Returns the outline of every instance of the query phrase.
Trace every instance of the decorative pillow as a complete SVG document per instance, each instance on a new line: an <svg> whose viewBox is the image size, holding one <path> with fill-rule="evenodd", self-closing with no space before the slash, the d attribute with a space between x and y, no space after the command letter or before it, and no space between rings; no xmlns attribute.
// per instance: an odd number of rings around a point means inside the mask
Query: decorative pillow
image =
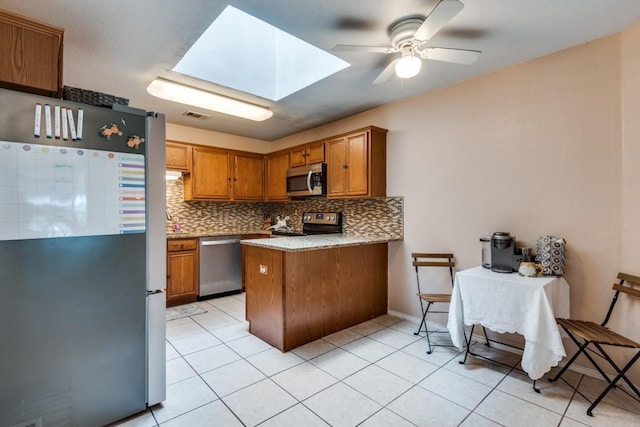
<svg viewBox="0 0 640 427"><path fill-rule="evenodd" d="M544 275L562 276L564 273L565 251L565 240L554 236L545 236L543 237L539 237L536 244L537 251L536 256L536 261L542 265Z"/></svg>

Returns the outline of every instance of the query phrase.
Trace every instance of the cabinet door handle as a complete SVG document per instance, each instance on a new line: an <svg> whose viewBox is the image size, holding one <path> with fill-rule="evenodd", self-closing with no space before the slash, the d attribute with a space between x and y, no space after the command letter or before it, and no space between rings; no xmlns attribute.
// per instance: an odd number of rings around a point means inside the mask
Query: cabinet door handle
<svg viewBox="0 0 640 427"><path fill-rule="evenodd" d="M346 169L348 168L348 165L344 164L346 165L343 165L343 168Z"/></svg>

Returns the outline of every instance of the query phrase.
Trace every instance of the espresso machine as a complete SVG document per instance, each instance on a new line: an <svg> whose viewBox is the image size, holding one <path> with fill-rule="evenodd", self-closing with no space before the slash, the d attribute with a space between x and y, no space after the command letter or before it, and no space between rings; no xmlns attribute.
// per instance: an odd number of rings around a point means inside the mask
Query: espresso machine
<svg viewBox="0 0 640 427"><path fill-rule="evenodd" d="M502 273L511 273L518 270L522 257L521 252L517 250L515 236L511 236L509 232L494 232L490 239L490 251L491 255L490 264L491 271ZM483 259L483 266L487 266Z"/></svg>

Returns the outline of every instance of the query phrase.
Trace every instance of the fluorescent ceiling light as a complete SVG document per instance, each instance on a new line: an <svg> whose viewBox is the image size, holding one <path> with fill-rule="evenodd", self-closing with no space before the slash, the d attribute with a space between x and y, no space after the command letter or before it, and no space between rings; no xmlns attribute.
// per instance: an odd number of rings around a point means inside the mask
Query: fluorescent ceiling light
<svg viewBox="0 0 640 427"><path fill-rule="evenodd" d="M349 66L347 62L272 25L231 6L227 6L209 27L189 49L172 71L259 96L276 102Z"/></svg>
<svg viewBox="0 0 640 427"><path fill-rule="evenodd" d="M231 115L255 121L263 121L273 116L273 112L266 108L199 89L162 79L155 78L147 88L147 92L154 96L171 101L187 105L195 106L217 112Z"/></svg>

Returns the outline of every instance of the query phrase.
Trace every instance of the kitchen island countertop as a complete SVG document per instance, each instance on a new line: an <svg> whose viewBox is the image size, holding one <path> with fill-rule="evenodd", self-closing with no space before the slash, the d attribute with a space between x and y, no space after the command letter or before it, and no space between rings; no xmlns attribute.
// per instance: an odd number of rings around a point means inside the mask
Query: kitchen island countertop
<svg viewBox="0 0 640 427"><path fill-rule="evenodd" d="M314 235L290 237L285 236L267 239L263 239L241 240L241 244L291 252L332 248L341 247L385 243L396 239L381 236L373 237L339 234L324 234L320 235Z"/></svg>
<svg viewBox="0 0 640 427"><path fill-rule="evenodd" d="M210 230L206 231L184 232L167 232L167 239L174 239L197 238L206 237L224 236L239 235L245 235L252 234L250 235L261 234L267 236L271 235L270 231L259 229L261 230L242 230L220 231Z"/></svg>

